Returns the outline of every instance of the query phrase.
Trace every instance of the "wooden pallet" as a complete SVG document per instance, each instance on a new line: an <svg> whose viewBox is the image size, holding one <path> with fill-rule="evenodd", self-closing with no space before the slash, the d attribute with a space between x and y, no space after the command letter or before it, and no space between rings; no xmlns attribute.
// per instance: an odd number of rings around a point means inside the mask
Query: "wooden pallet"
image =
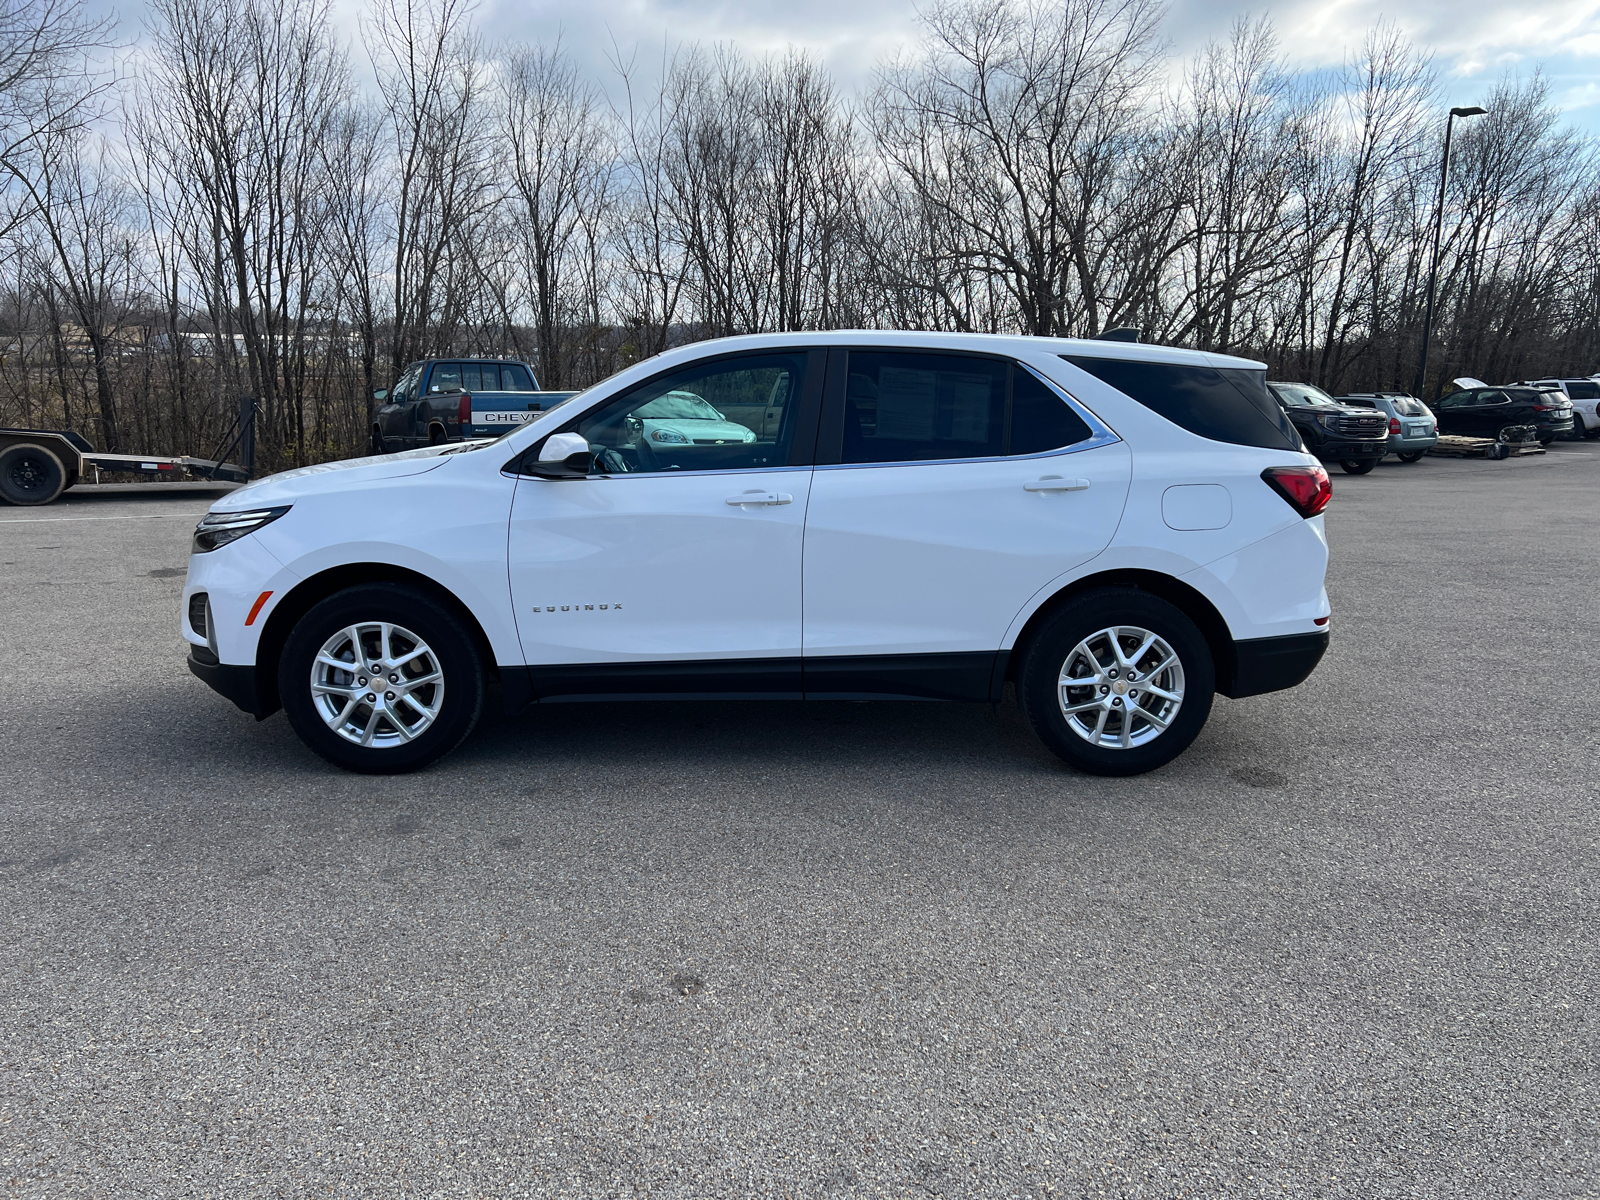
<svg viewBox="0 0 1600 1200"><path fill-rule="evenodd" d="M1465 458L1480 458L1493 459L1546 453L1546 449L1536 441L1516 443L1502 443L1495 439L1469 437L1457 435L1439 435L1437 443L1426 452L1430 455Z"/></svg>

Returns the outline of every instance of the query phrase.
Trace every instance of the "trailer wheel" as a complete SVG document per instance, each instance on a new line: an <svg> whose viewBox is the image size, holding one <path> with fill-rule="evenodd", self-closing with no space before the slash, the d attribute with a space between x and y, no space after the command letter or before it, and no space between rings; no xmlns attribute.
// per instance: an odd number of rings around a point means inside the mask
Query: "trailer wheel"
<svg viewBox="0 0 1600 1200"><path fill-rule="evenodd" d="M0 453L0 497L11 504L24 506L43 505L52 502L66 489L67 474L60 459L46 447L19 443Z"/></svg>

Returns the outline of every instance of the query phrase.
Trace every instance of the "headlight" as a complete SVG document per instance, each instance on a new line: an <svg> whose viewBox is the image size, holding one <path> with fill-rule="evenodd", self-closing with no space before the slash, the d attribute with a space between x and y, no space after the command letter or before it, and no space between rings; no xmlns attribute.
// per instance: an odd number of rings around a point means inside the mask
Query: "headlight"
<svg viewBox="0 0 1600 1200"><path fill-rule="evenodd" d="M1326 428L1332 430L1338 430L1341 417L1339 414L1319 414L1317 420Z"/></svg>
<svg viewBox="0 0 1600 1200"><path fill-rule="evenodd" d="M754 443L757 439L753 431L745 430L743 437L743 441L746 443Z"/></svg>
<svg viewBox="0 0 1600 1200"><path fill-rule="evenodd" d="M662 443L679 444L688 444L689 439L684 434L669 430L653 430L650 435L651 440Z"/></svg>
<svg viewBox="0 0 1600 1200"><path fill-rule="evenodd" d="M197 553L209 552L259 529L277 519L289 511L290 506L283 506L230 513L210 513L203 518L196 528L193 541L193 551Z"/></svg>

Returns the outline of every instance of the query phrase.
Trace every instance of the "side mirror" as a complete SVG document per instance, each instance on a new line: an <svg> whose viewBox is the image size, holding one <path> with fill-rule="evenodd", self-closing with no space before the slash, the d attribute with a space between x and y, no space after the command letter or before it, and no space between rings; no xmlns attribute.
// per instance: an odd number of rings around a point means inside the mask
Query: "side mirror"
<svg viewBox="0 0 1600 1200"><path fill-rule="evenodd" d="M388 399L389 393L389 389L375 389L372 394L374 401L382 402Z"/></svg>
<svg viewBox="0 0 1600 1200"><path fill-rule="evenodd" d="M556 433L547 438L540 449L537 460L524 466L524 473L552 480L586 478L592 469L594 457L585 438L576 433Z"/></svg>

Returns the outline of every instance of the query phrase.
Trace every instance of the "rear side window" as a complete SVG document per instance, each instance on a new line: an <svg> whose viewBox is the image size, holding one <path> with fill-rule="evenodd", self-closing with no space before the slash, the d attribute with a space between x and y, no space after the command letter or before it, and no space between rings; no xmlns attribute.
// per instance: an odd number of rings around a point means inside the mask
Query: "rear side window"
<svg viewBox="0 0 1600 1200"><path fill-rule="evenodd" d="M1007 366L999 360L927 353L853 351L849 354L845 401L843 463L877 463L1000 456L1003 452Z"/></svg>
<svg viewBox="0 0 1600 1200"><path fill-rule="evenodd" d="M1087 423L1050 389L1027 371L1013 369L1011 426L1008 454L1017 455L1040 453L1072 445L1089 438L1093 434Z"/></svg>
<svg viewBox="0 0 1600 1200"><path fill-rule="evenodd" d="M1301 442L1286 414L1267 390L1264 371L1123 360L1063 354L1064 359L1188 431L1215 441L1280 450L1299 451Z"/></svg>
<svg viewBox="0 0 1600 1200"><path fill-rule="evenodd" d="M849 352L844 402L841 462L848 464L886 463L983 458L1040 453L1073 445L1093 435L1089 425L1059 396L1030 373L1003 360L977 356L901 351L853 351Z"/></svg>

